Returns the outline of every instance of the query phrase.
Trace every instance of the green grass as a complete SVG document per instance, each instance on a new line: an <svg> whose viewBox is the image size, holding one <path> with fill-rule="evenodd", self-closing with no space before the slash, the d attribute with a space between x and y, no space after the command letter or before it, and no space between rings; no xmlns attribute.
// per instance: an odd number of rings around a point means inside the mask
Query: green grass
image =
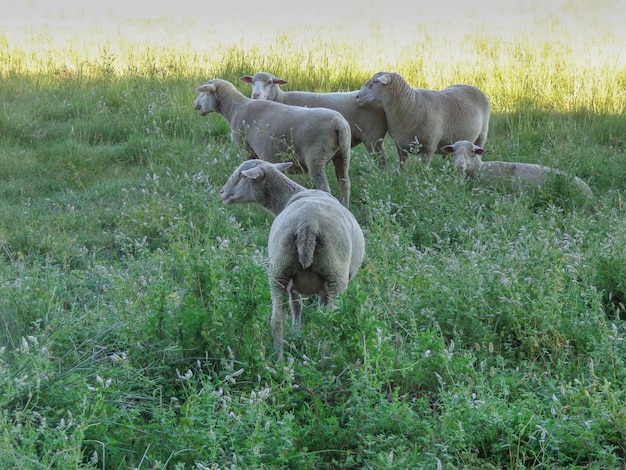
<svg viewBox="0 0 626 470"><path fill-rule="evenodd" d="M455 82L478 84L492 98L493 110L488 142L489 158L543 163L585 179L596 194L591 202L556 180L524 191L460 180L439 155L428 172L411 158L401 175L394 156L383 171L361 146L353 149L351 208L367 235L367 253L361 270L331 313L307 302L302 333L287 331L286 363L275 363L268 320L271 307L266 276L266 239L272 217L258 206L222 206L218 191L243 157L230 142L228 127L220 116L198 117L192 108L196 86L213 77L227 78L249 94L237 77L265 69L290 80L288 88L317 90L356 89L379 68L392 68L368 53L370 45L321 40L307 49L283 37L268 50L217 44L210 52L136 42L111 42L94 57L72 43L39 51L35 46L0 42L0 462L0 468L212 469L231 468L623 468L626 455L626 302L625 157L626 71L612 61L581 65L581 52L564 41L498 40L479 35L443 51L431 35L398 48L394 67L415 86L441 88ZM308 185L306 174L292 177Z"/></svg>

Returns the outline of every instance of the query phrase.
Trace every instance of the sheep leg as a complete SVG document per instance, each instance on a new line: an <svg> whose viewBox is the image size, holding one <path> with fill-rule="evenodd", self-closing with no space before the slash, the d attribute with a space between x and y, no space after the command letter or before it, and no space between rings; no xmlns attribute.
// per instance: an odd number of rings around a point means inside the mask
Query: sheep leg
<svg viewBox="0 0 626 470"><path fill-rule="evenodd" d="M325 170L325 163L317 163L317 162L309 167L310 174L314 183L316 188L326 192L331 193Z"/></svg>
<svg viewBox="0 0 626 470"><path fill-rule="evenodd" d="M363 140L363 143L367 150L370 155L372 155L377 163L377 165L381 170L387 168L387 156L384 149L383 144L383 138L376 140L372 142Z"/></svg>
<svg viewBox="0 0 626 470"><path fill-rule="evenodd" d="M429 168L434 154L436 150L436 146L431 144L422 143L419 148L419 157L420 155L422 165L426 168Z"/></svg>
<svg viewBox="0 0 626 470"><path fill-rule="evenodd" d="M349 151L347 152L342 152L333 159L333 163L340 193L340 201L345 207L349 207L350 193L349 164Z"/></svg>
<svg viewBox="0 0 626 470"><path fill-rule="evenodd" d="M480 147L483 147L486 141L487 137L487 129L486 129L482 131L474 143L476 145Z"/></svg>
<svg viewBox="0 0 626 470"><path fill-rule="evenodd" d="M340 293L346 290L348 284L347 275L331 273L326 273L322 274L326 279L324 291L319 294L319 306L325 306L329 311L334 307L334 301Z"/></svg>
<svg viewBox="0 0 626 470"><path fill-rule="evenodd" d="M278 361L282 361L283 357L283 348L285 328L285 301L286 287L289 283L289 279L279 278L273 278L270 287L270 292L272 304L272 313L270 321L270 325L273 338L273 342Z"/></svg>
<svg viewBox="0 0 626 470"><path fill-rule="evenodd" d="M292 325L295 330L300 331L301 329L301 320L302 304L302 300L300 294L296 291L291 284L288 290L290 307L291 313Z"/></svg>
<svg viewBox="0 0 626 470"><path fill-rule="evenodd" d="M406 162L409 151L396 144L397 154L398 152L399 164L399 169L402 170Z"/></svg>

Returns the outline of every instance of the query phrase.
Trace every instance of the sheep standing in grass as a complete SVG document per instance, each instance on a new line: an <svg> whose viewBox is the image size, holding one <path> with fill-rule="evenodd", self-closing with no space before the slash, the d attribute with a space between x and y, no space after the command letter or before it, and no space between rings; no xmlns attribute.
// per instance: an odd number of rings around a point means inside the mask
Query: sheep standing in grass
<svg viewBox="0 0 626 470"><path fill-rule="evenodd" d="M277 162L290 157L309 172L317 188L330 193L330 189L326 173L326 165L332 160L337 178L341 203L348 207L350 196L350 184L349 173L351 136L349 123L337 111L321 108L312 109L289 106L271 101L255 100L246 97L229 82L216 78L197 88L199 95L195 100L194 107L201 116L214 112L221 114L231 125L231 138L235 143L248 151L251 158L258 158L266 161Z"/></svg>
<svg viewBox="0 0 626 470"><path fill-rule="evenodd" d="M366 82L356 95L356 102L362 106L377 107L385 112L389 133L397 146L400 158L400 166L404 164L409 153L420 154L422 163L428 168L434 154L441 145L450 144L459 140L468 140L478 145L484 145L487 137L490 112L490 102L486 95L476 87L468 85L454 85L439 91L423 89L414 89L397 73L379 72Z"/></svg>
<svg viewBox="0 0 626 470"><path fill-rule="evenodd" d="M483 162L482 157L486 152L483 148L468 141L458 141L453 144L444 146L440 149L444 155L453 154L454 158L454 167L460 169L467 177L472 178L483 176L491 178L498 177L508 177L538 185L544 184L549 175L565 175L561 171L536 164L499 161ZM574 177L573 182L585 196L592 197L593 193L587 184L578 177Z"/></svg>
<svg viewBox="0 0 626 470"><path fill-rule="evenodd" d="M374 152L384 156L382 143L387 131L386 119L383 110L375 107L359 106L355 100L357 91L347 92L322 93L299 91L284 92L279 86L289 82L265 72L258 72L252 76L247 75L240 78L244 82L253 84L253 88L251 96L254 99L270 100L293 106L316 108L322 107L335 110L342 114L350 125L352 138L351 147L363 143L370 154Z"/></svg>
<svg viewBox="0 0 626 470"><path fill-rule="evenodd" d="M352 213L326 192L304 188L281 173L290 166L291 162L273 164L259 160L248 160L237 168L221 190L221 198L224 204L251 202L256 202L275 215L269 234L268 250L271 266L269 275L272 304L271 329L274 343L279 359L283 358L283 348L285 324L285 294L288 293L293 327L300 329L302 304L301 295L318 295L320 304L332 307L334 299L345 290L362 263L365 244L362 230Z"/></svg>

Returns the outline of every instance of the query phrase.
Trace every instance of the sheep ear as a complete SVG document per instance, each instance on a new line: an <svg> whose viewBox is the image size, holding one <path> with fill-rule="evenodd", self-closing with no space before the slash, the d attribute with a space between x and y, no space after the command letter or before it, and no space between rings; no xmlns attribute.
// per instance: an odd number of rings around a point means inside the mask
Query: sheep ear
<svg viewBox="0 0 626 470"><path fill-rule="evenodd" d="M274 164L274 167L280 171L283 172L293 165L293 162L281 162L283 163L278 163Z"/></svg>
<svg viewBox="0 0 626 470"><path fill-rule="evenodd" d="M247 83L252 83L252 77L248 75L245 75L240 77L240 80Z"/></svg>
<svg viewBox="0 0 626 470"><path fill-rule="evenodd" d="M487 154L489 152L478 146L475 146L474 151L477 154L482 156L483 155Z"/></svg>
<svg viewBox="0 0 626 470"><path fill-rule="evenodd" d="M197 90L200 93L206 92L213 93L216 91L216 87L214 84L208 83L209 84L205 84L198 87Z"/></svg>
<svg viewBox="0 0 626 470"><path fill-rule="evenodd" d="M379 82L386 85L387 84L390 82L390 78L389 74L385 74L379 76L377 79Z"/></svg>
<svg viewBox="0 0 626 470"><path fill-rule="evenodd" d="M244 170L241 172L245 177L256 180L261 178L264 174L264 172L262 168L258 167L257 167L252 168L247 170Z"/></svg>
<svg viewBox="0 0 626 470"><path fill-rule="evenodd" d="M445 158L447 154L455 152L454 151L454 149L452 145L448 145L441 147L440 151L441 150L443 153L442 158Z"/></svg>
<svg viewBox="0 0 626 470"><path fill-rule="evenodd" d="M284 85L288 83L288 81L277 77L273 77L272 83L279 85Z"/></svg>

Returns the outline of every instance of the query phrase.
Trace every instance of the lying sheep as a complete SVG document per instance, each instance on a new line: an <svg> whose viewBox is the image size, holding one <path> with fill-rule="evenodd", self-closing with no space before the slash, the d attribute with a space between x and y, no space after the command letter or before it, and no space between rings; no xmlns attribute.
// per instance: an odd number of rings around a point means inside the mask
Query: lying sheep
<svg viewBox="0 0 626 470"><path fill-rule="evenodd" d="M357 91L350 92L321 93L298 91L283 92L279 85L287 84L287 81L265 72L258 72L252 76L246 75L239 78L244 82L253 84L253 88L251 98L256 99L270 100L294 106L314 108L322 107L339 111L350 125L352 135L351 148L362 142L370 154L374 152L384 156L382 143L387 131L387 125L385 115L381 109L365 106L358 106L355 100Z"/></svg>
<svg viewBox="0 0 626 470"><path fill-rule="evenodd" d="M565 175L561 171L537 164L497 161L483 162L482 157L486 152L483 148L468 141L458 141L453 144L444 146L440 149L444 155L450 154L454 154L454 167L460 169L467 177L472 178L482 176L491 177L508 177L538 185L544 184L549 175ZM581 191L586 197L592 197L593 193L587 184L578 177L574 177L573 182Z"/></svg>
<svg viewBox="0 0 626 470"><path fill-rule="evenodd" d="M271 266L269 275L272 304L271 328L277 356L282 360L285 323L285 294L288 293L293 326L299 329L301 321L302 295L318 295L320 305L332 306L337 295L344 291L362 263L365 243L361 228L352 213L327 192L303 188L281 172L291 166L291 162L273 164L260 160L247 160L237 168L221 190L221 198L224 204L251 202L258 203L276 216L271 226L268 243L268 250Z"/></svg>
<svg viewBox="0 0 626 470"><path fill-rule="evenodd" d="M342 204L349 207L350 189L349 171L351 138L349 125L338 111L320 108L312 109L289 106L271 101L255 100L246 97L229 82L216 78L197 88L199 95L195 100L194 107L201 116L211 112L219 112L231 125L231 138L235 143L248 151L251 157L273 162L281 161L287 155L292 155L298 164L309 172L317 188L330 193L330 189L326 174L326 165L332 160L335 170Z"/></svg>
<svg viewBox="0 0 626 470"><path fill-rule="evenodd" d="M356 95L356 102L361 106L377 107L385 112L389 132L398 148L401 167L406 160L408 153L415 152L419 154L424 165L429 166L433 155L441 145L450 144L461 139L468 140L482 146L486 142L490 113L490 102L486 95L476 87L465 85L454 85L439 91L423 89L413 89L398 73L378 72L365 84Z"/></svg>

